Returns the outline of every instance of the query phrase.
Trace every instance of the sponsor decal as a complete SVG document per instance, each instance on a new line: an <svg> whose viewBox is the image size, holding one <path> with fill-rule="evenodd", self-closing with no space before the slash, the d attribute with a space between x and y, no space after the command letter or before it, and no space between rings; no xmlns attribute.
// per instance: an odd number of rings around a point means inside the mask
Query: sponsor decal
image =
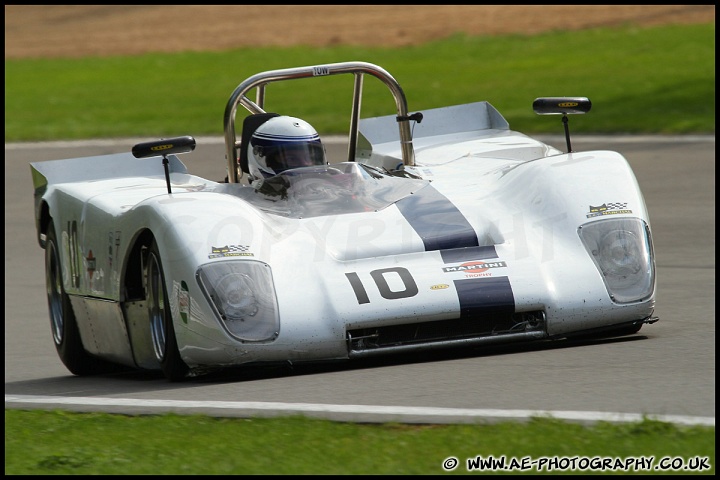
<svg viewBox="0 0 720 480"><path fill-rule="evenodd" d="M432 290L440 290L449 288L449 285L447 284L435 284L437 285L433 285L429 288Z"/></svg>
<svg viewBox="0 0 720 480"><path fill-rule="evenodd" d="M626 208L628 203L618 202L611 202L609 203L605 203L599 206L589 206L589 211L586 215L587 219L588 218L599 216L621 214L631 214L632 210Z"/></svg>
<svg viewBox="0 0 720 480"><path fill-rule="evenodd" d="M114 236L112 231L110 231L108 235L108 264L110 269L112 268L113 260L113 250Z"/></svg>
<svg viewBox="0 0 720 480"><path fill-rule="evenodd" d="M71 285L75 288L80 288L80 275L82 252L78 242L77 221L67 221L67 234L68 238L67 245L67 254L70 259L70 263Z"/></svg>
<svg viewBox="0 0 720 480"><path fill-rule="evenodd" d="M160 145L151 147L150 151L160 151L167 150L173 148L174 145L172 144L163 144L165 145Z"/></svg>
<svg viewBox="0 0 720 480"><path fill-rule="evenodd" d="M120 231L115 232L111 231L108 234L108 259L109 267L112 268L114 254L117 253L120 243Z"/></svg>
<svg viewBox="0 0 720 480"><path fill-rule="evenodd" d="M90 279L92 279L95 271L96 269L96 259L93 255L93 254L92 250L89 250L89 254L86 258L87 264L87 271L89 275Z"/></svg>
<svg viewBox="0 0 720 480"><path fill-rule="evenodd" d="M330 71L328 66L314 66L313 69L313 76L322 76L329 75Z"/></svg>
<svg viewBox="0 0 720 480"><path fill-rule="evenodd" d="M465 262L459 265L443 267L443 273L463 272L467 278L469 277L492 276L492 272L488 271L491 269L507 267L506 261L496 261L491 262L479 261L475 261Z"/></svg>
<svg viewBox="0 0 720 480"><path fill-rule="evenodd" d="M178 301L180 314L183 322L187 325L190 309L190 297L188 287L186 281L181 281L180 289L178 293Z"/></svg>
<svg viewBox="0 0 720 480"><path fill-rule="evenodd" d="M573 107L578 106L578 102L561 102L557 105L560 107Z"/></svg>
<svg viewBox="0 0 720 480"><path fill-rule="evenodd" d="M247 256L254 256L254 253L248 252L249 246L243 245L228 245L219 247L211 246L211 252L208 256L208 258L230 257Z"/></svg>

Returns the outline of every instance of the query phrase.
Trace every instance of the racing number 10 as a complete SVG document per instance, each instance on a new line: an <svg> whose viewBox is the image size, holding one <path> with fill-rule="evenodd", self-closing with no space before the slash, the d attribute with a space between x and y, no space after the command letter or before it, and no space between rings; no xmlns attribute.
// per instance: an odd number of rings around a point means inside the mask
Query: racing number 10
<svg viewBox="0 0 720 480"><path fill-rule="evenodd" d="M389 300L393 299L408 298L416 295L419 291L417 285L409 271L405 268L401 267L380 269L371 271L370 274L373 279L380 294L384 298ZM359 304L370 303L365 287L356 272L345 273L353 289ZM392 291L385 277L386 273L396 273L403 282L404 289L399 291Z"/></svg>

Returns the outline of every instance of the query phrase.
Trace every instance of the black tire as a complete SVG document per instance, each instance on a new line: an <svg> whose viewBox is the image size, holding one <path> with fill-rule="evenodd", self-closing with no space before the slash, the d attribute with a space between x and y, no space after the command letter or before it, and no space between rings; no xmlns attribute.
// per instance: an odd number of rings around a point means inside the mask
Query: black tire
<svg viewBox="0 0 720 480"><path fill-rule="evenodd" d="M155 355L161 366L164 375L171 381L180 381L187 377L189 369L180 356L174 329L167 290L158 247L154 239L144 260L144 276L149 328Z"/></svg>
<svg viewBox="0 0 720 480"><path fill-rule="evenodd" d="M119 366L93 356L86 351L83 345L76 319L69 297L64 290L61 259L60 252L54 225L51 220L48 226L46 238L45 253L46 287L52 335L57 352L61 360L68 370L74 375L81 376L111 372L117 370Z"/></svg>

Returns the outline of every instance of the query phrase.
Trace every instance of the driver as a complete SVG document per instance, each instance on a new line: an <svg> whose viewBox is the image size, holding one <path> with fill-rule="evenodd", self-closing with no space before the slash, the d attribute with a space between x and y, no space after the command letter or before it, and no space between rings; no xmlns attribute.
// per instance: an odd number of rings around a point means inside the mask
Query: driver
<svg viewBox="0 0 720 480"><path fill-rule="evenodd" d="M286 170L302 167L327 165L324 147L316 130L308 123L301 119L287 116L278 116L270 119L261 125L252 135L249 143L248 154L248 164L249 174L252 180L267 178L274 176Z"/></svg>

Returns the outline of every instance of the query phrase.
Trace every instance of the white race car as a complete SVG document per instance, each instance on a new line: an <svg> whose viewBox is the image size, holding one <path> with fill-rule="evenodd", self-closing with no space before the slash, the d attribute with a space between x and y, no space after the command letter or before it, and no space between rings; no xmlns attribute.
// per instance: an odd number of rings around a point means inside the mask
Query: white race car
<svg viewBox="0 0 720 480"><path fill-rule="evenodd" d="M237 85L224 112L227 179L221 183L190 174L177 156L196 147L191 136L139 143L128 153L32 163L38 241L45 251L48 300L52 334L61 360L74 375L95 374L120 366L163 371L167 379L178 380L216 368L256 363L354 359L375 355L510 342L631 334L654 321L656 274L650 223L641 191L626 158L613 151L572 152L566 115L587 112L591 105L586 97L537 98L533 105L537 114L561 114L567 141L567 153L512 130L501 114L486 101L409 113L403 89L385 69L362 61L264 71ZM347 159L324 160L315 131L306 132L303 121L265 110L265 86L271 83L346 74L355 76ZM395 102L392 115L360 119L363 78L369 74L388 87ZM270 161L283 147L279 141L307 139L305 154L318 155L309 166L279 167ZM303 134L290 140L268 126L287 118ZM248 110L238 139L235 124L238 106Z"/></svg>

